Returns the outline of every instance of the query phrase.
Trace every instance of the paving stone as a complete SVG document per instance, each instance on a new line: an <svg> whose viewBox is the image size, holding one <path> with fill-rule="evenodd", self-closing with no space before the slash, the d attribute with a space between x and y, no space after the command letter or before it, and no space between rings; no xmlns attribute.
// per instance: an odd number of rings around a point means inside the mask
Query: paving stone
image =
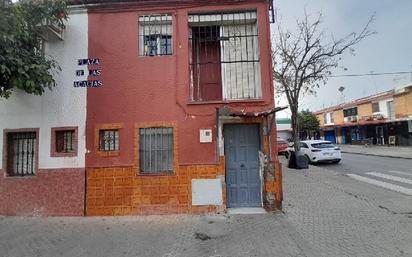
<svg viewBox="0 0 412 257"><path fill-rule="evenodd" d="M58 256L77 257L115 257L157 256L161 257L224 256L316 257L325 256L331 257L350 256L412 256L412 215L407 213L412 211L412 198L407 196L360 182L321 167L312 166L308 171L301 171L284 169L284 211L271 214L239 215L204 215L200 216L180 215L115 217L57 218L31 217L0 217L0 257L54 257Z"/></svg>

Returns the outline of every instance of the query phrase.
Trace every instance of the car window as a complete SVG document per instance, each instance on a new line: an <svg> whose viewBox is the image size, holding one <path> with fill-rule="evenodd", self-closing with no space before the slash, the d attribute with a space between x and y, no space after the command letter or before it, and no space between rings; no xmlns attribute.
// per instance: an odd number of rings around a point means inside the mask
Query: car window
<svg viewBox="0 0 412 257"><path fill-rule="evenodd" d="M303 148L308 148L308 147L306 143L300 143L300 147Z"/></svg>
<svg viewBox="0 0 412 257"><path fill-rule="evenodd" d="M277 143L280 144L287 144L287 142L283 140L278 140Z"/></svg>
<svg viewBox="0 0 412 257"><path fill-rule="evenodd" d="M320 149L330 148L334 148L335 146L335 145L329 142L321 142L323 143L319 143L311 144L312 147Z"/></svg>

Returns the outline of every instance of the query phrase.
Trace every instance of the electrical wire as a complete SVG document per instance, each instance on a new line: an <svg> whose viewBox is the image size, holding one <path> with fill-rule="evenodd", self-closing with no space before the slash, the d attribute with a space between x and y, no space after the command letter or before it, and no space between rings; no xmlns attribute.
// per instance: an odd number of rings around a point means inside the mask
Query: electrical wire
<svg viewBox="0 0 412 257"><path fill-rule="evenodd" d="M391 72L373 73L356 74L352 74L336 75L332 75L328 77L354 77L371 76L375 76L390 75L407 74L408 74L412 73L412 71L400 71L398 72Z"/></svg>

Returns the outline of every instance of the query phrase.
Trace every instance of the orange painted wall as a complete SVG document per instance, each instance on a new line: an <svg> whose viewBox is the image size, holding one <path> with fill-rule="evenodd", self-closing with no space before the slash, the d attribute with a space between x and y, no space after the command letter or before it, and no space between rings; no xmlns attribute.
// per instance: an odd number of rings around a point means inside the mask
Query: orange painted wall
<svg viewBox="0 0 412 257"><path fill-rule="evenodd" d="M360 117L367 116L372 116L372 103L364 103L366 104L362 104L357 106L358 108L358 116L362 116Z"/></svg>
<svg viewBox="0 0 412 257"><path fill-rule="evenodd" d="M325 122L324 120L324 116L323 113L321 114L317 114L316 116L320 123L320 126L324 126Z"/></svg>
<svg viewBox="0 0 412 257"><path fill-rule="evenodd" d="M339 110L335 110L333 116L334 114L334 123L336 124L340 124L344 123L344 121L343 110L341 109Z"/></svg>
<svg viewBox="0 0 412 257"><path fill-rule="evenodd" d="M221 206L192 206L191 185L191 179L213 179L225 173L224 158L222 157L218 165L180 166L177 172L172 176L155 176L137 175L136 169L132 167L100 168L89 168L87 171L87 183L86 216L98 216L150 214L191 213L204 213L221 212L225 210L226 206L226 192L224 184L222 187L224 204ZM282 188L282 177L280 164L277 162L275 169L275 181L265 177L264 190L263 195L270 193L275 195L277 206L275 207L280 208L283 199Z"/></svg>
<svg viewBox="0 0 412 257"><path fill-rule="evenodd" d="M404 118L410 116L412 116L412 90L409 90L407 93L394 96L394 102L395 114L396 118Z"/></svg>

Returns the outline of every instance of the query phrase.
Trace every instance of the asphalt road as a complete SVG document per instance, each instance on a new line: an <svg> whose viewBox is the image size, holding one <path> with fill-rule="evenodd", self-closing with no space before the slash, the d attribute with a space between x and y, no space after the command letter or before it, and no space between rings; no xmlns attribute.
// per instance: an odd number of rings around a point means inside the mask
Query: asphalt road
<svg viewBox="0 0 412 257"><path fill-rule="evenodd" d="M343 153L342 156L342 162L339 164L316 164L317 166L343 174L362 182L371 184L385 188L385 189L412 196L412 160L395 158L363 155Z"/></svg>
<svg viewBox="0 0 412 257"><path fill-rule="evenodd" d="M348 173L363 174L367 172L375 172L398 171L408 173L412 175L412 160L383 157L354 154L342 153L342 160L340 164L317 164L322 167L327 167L328 169L340 172L347 174Z"/></svg>

